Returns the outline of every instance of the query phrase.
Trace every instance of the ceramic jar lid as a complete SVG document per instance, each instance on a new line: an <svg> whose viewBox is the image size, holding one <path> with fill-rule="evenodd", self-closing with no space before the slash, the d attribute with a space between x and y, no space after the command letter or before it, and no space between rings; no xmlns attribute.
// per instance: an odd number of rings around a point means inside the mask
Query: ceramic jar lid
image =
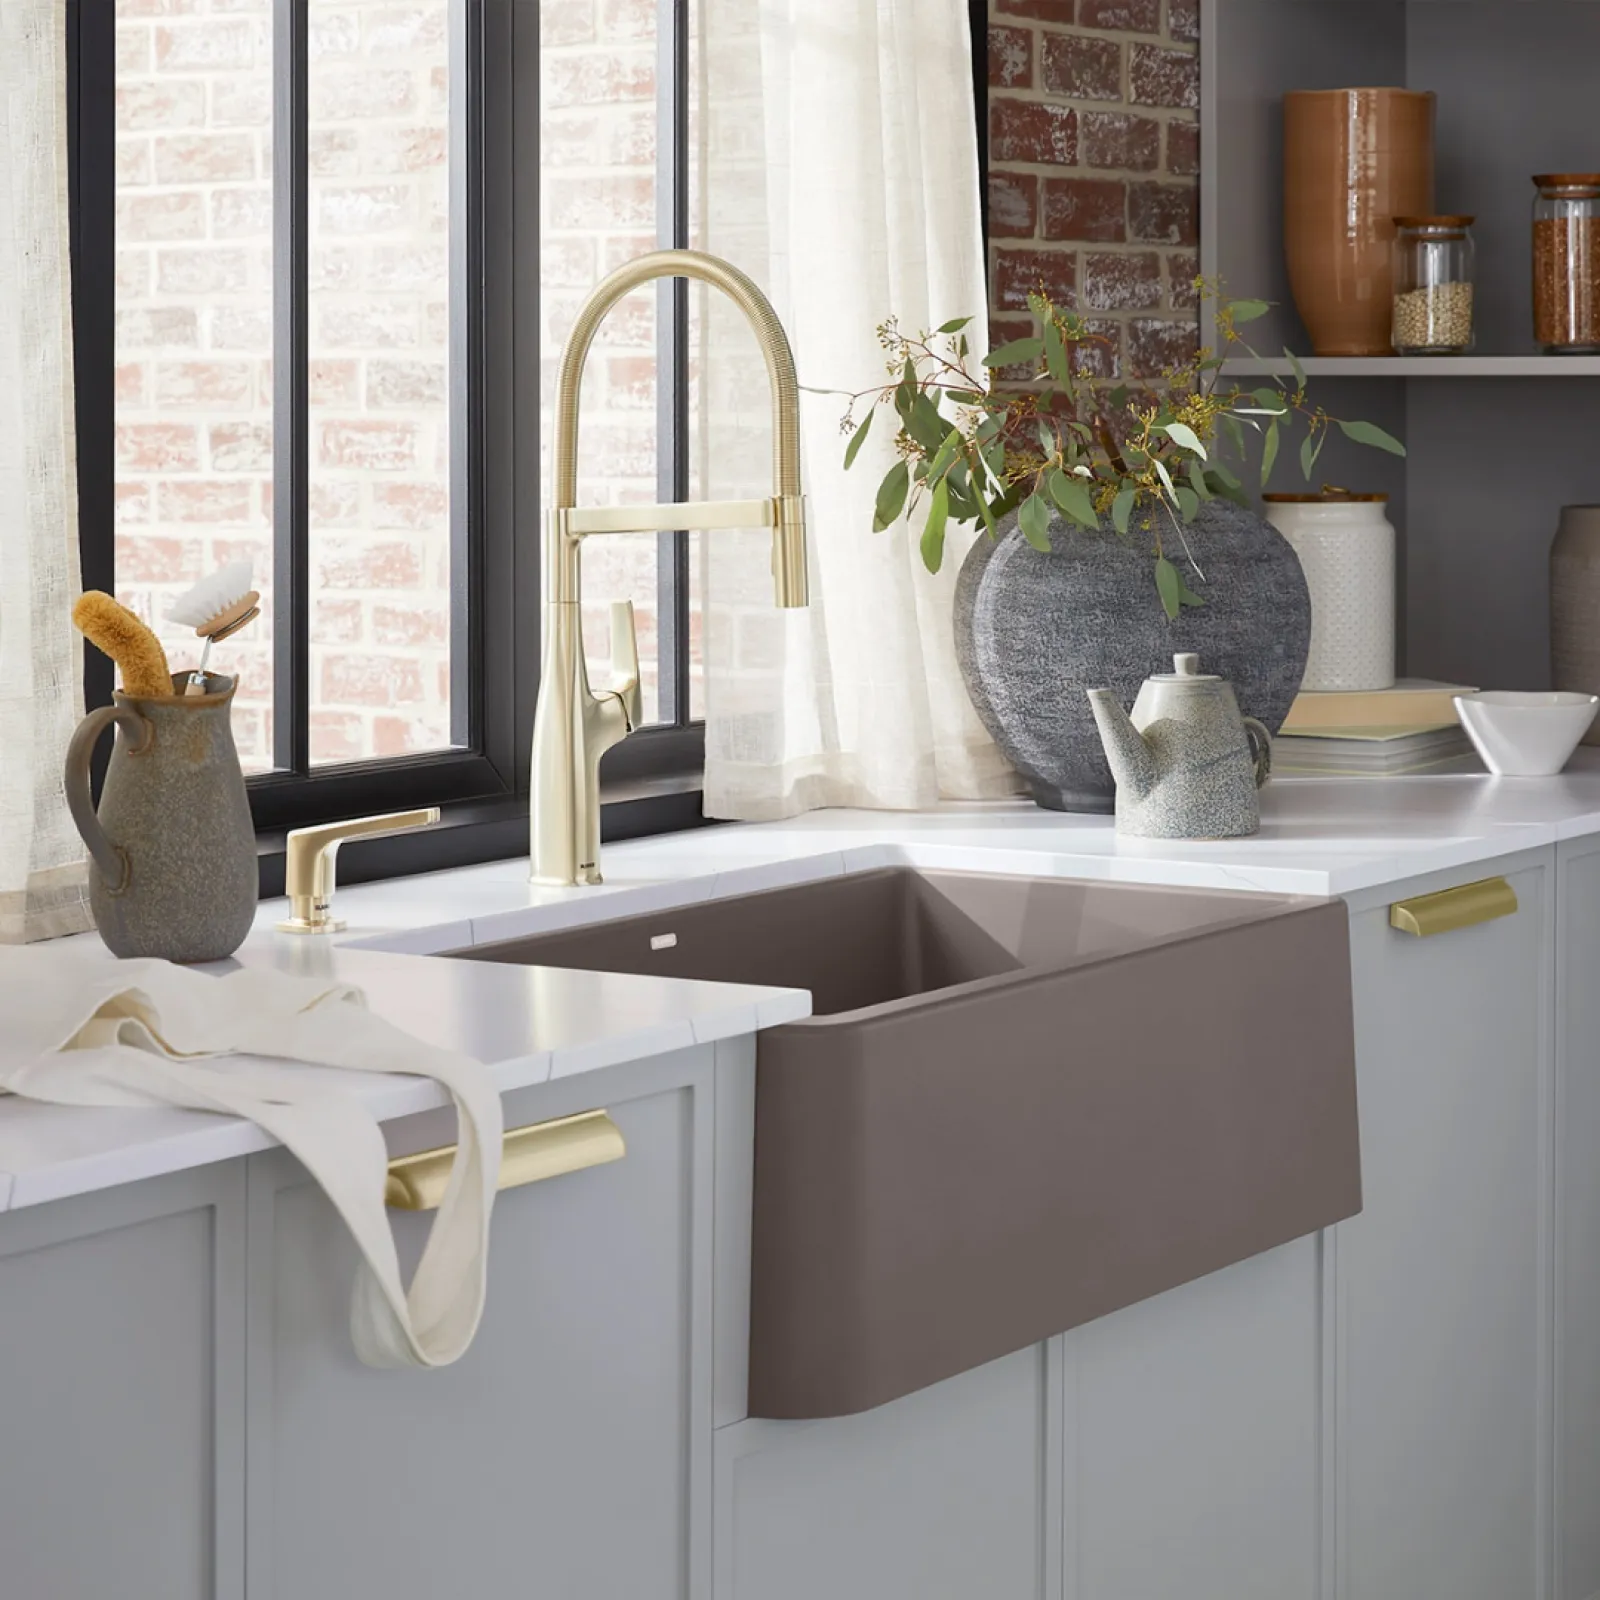
<svg viewBox="0 0 1600 1600"><path fill-rule="evenodd" d="M1276 504L1332 504L1387 503L1391 497L1386 493L1358 493L1330 487L1315 493L1266 493L1261 496L1264 502Z"/></svg>
<svg viewBox="0 0 1600 1600"><path fill-rule="evenodd" d="M1199 656L1193 653L1182 653L1174 656L1174 672L1170 674L1153 674L1151 681L1162 684L1208 684L1220 681L1216 674L1204 674L1199 671Z"/></svg>

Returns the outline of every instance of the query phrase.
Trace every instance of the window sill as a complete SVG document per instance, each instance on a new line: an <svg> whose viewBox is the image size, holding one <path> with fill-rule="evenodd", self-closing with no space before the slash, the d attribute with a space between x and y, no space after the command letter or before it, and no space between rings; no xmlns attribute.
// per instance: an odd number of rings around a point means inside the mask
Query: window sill
<svg viewBox="0 0 1600 1600"><path fill-rule="evenodd" d="M439 824L384 838L352 841L340 847L339 881L350 884L425 873L526 855L529 848L529 803L527 798L498 797L445 804ZM716 825L702 815L702 777L696 772L620 780L602 787L601 839L605 842ZM267 899L283 895L286 829L258 832L259 894Z"/></svg>

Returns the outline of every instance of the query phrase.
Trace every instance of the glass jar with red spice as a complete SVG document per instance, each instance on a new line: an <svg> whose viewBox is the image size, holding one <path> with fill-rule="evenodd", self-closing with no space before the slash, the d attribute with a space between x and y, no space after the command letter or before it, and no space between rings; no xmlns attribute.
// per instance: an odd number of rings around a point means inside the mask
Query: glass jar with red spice
<svg viewBox="0 0 1600 1600"><path fill-rule="evenodd" d="M1600 174L1549 174L1534 177L1537 188L1533 227L1533 299L1536 342L1549 354L1600 353Z"/></svg>

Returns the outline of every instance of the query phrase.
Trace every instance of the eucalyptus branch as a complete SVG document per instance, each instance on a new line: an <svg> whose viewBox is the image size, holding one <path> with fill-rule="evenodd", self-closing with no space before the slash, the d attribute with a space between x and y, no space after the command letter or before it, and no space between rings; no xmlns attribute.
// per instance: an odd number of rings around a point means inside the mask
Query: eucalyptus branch
<svg viewBox="0 0 1600 1600"><path fill-rule="evenodd" d="M1308 403L1306 376L1296 356L1285 352L1293 381L1248 390L1232 384L1225 371L1230 354L1239 349L1255 354L1237 328L1269 313L1267 302L1225 299L1210 283L1195 281L1201 296L1213 301L1223 355L1205 348L1137 391L1086 375L1084 356L1107 342L1074 313L1061 311L1042 290L1028 296L1037 334L1000 346L971 371L966 317L911 337L892 316L876 330L889 364L889 382L856 392L811 390L845 399L846 467L854 465L879 410L890 410L898 422L892 445L895 459L877 490L874 527L885 530L927 502L920 553L931 571L941 566L947 526L980 522L993 537L1003 516L1015 511L1020 532L1041 551L1051 551L1051 527L1061 516L1087 533L1141 534L1150 540L1156 588L1169 618L1202 603L1165 551L1163 527L1175 533L1188 571L1205 583L1187 529L1208 502L1219 497L1252 505L1226 457L1245 458L1251 433L1260 438L1259 482L1268 483L1287 434L1304 426L1299 462L1308 482L1333 427L1354 441L1403 455L1404 447L1373 424L1341 420ZM997 390L993 378L1002 368L1030 368L1028 388ZM854 409L865 399L872 405L858 424Z"/></svg>

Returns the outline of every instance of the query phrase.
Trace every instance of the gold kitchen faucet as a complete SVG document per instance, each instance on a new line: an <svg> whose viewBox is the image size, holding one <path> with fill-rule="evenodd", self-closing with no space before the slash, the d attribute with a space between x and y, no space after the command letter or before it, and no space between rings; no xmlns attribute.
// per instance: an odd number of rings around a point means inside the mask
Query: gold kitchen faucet
<svg viewBox="0 0 1600 1600"><path fill-rule="evenodd" d="M765 295L746 274L717 257L684 249L642 255L608 277L585 304L567 342L560 366L553 444L553 497L544 535L541 575L543 602L542 664L534 727L532 763L531 876L535 883L560 886L599 884L599 764L602 753L635 731L642 714L638 657L631 602L612 605L612 659L625 667L620 681L596 694L589 684L582 639L580 553L585 538L607 534L764 527L773 529L772 566L778 607L804 607L808 602L805 516L800 473L798 384L788 337ZM767 366L773 405L774 494L766 499L578 509L576 504L579 407L582 375L594 336L607 314L626 294L650 282L673 276L712 284L735 302L755 332Z"/></svg>

